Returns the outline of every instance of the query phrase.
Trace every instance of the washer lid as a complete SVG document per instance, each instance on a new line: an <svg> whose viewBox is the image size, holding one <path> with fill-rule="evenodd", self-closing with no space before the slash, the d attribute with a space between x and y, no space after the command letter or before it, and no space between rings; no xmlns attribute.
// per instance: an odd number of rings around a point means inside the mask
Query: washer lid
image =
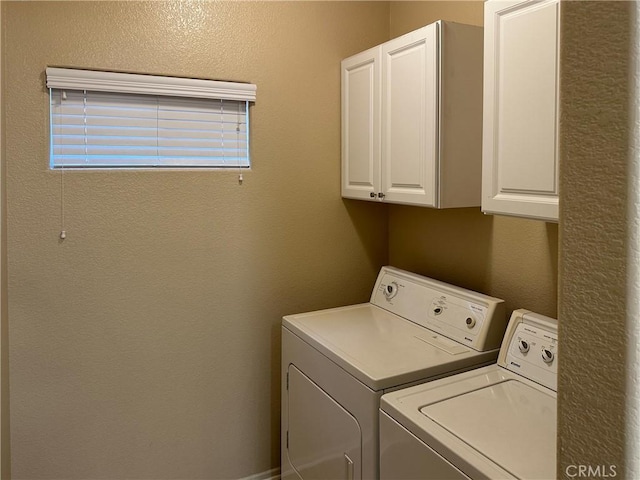
<svg viewBox="0 0 640 480"><path fill-rule="evenodd" d="M556 477L556 400L552 395L516 380L509 380L425 406L419 411L456 436L483 455L519 479L547 479Z"/></svg>
<svg viewBox="0 0 640 480"><path fill-rule="evenodd" d="M371 304L349 306L283 317L283 326L291 331L335 362L370 388L377 391L423 379L440 376L460 369L495 361L498 351L478 352Z"/></svg>

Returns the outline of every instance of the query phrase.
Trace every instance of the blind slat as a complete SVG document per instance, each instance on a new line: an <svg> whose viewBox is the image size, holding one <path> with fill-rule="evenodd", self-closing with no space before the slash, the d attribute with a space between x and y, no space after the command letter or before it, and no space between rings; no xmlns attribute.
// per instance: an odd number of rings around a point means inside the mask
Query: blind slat
<svg viewBox="0 0 640 480"><path fill-rule="evenodd" d="M55 146L86 146L97 146L101 145L108 146L157 146L178 147L187 149L192 148L199 148L203 149L212 148L225 148L246 149L246 139L232 140L228 140L220 138L201 139L195 138L168 138L146 137L109 137L105 136L91 137L86 137L79 135L64 135L62 136L55 136Z"/></svg>
<svg viewBox="0 0 640 480"><path fill-rule="evenodd" d="M61 158L66 167L77 168L90 166L91 167L115 167L119 168L148 167L211 167L210 163L213 159L222 167L234 168L248 166L240 164L238 159L226 157L200 159L191 157L163 157L159 160L157 156L151 156L147 157L130 155L117 157L118 156L107 155L109 156L95 156L92 160L91 165L87 165L84 156L65 156Z"/></svg>
<svg viewBox="0 0 640 480"><path fill-rule="evenodd" d="M202 160L209 158L222 158L226 157L235 159L242 158L243 149L207 149L206 151L188 150L175 147L163 147L158 149L149 147L124 148L120 147L95 146L87 149L83 147L69 146L55 148L57 155L65 156L86 157L87 155L91 157L111 156L118 157L129 156L144 157L172 157L191 158ZM164 160L160 158L159 161Z"/></svg>

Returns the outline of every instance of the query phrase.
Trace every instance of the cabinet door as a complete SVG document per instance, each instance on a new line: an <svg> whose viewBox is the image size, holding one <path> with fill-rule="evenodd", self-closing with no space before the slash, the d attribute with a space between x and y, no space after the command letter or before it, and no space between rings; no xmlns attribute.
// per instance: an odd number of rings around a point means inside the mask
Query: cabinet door
<svg viewBox="0 0 640 480"><path fill-rule="evenodd" d="M558 217L558 147L557 143L558 119L559 0L518 2L488 1L485 5L485 58L482 210L489 213L501 213L557 221Z"/></svg>
<svg viewBox="0 0 640 480"><path fill-rule="evenodd" d="M390 41L382 45L382 131L381 180L385 201L432 206L437 206L437 155L438 151L437 130L438 108L438 24L432 24Z"/></svg>
<svg viewBox="0 0 640 480"><path fill-rule="evenodd" d="M342 104L342 197L375 200L379 191L380 163L380 48L376 47L343 60L341 66Z"/></svg>

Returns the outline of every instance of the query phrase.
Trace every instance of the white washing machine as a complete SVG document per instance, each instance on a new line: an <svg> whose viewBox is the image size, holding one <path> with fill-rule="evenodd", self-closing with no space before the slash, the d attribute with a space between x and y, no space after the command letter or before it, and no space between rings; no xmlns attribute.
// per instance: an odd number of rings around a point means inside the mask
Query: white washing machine
<svg viewBox="0 0 640 480"><path fill-rule="evenodd" d="M556 320L524 310L516 310L512 315L501 349L497 364L470 371L433 382L384 395L381 400L380 423L380 480L417 479L542 479L547 480L556 478L556 398L558 348Z"/></svg>
<svg viewBox="0 0 640 480"><path fill-rule="evenodd" d="M282 329L282 369L281 474L283 479L377 479L379 475L378 425L379 399L383 393L495 362L506 325L504 301L390 267L382 267L368 303L283 317Z"/></svg>

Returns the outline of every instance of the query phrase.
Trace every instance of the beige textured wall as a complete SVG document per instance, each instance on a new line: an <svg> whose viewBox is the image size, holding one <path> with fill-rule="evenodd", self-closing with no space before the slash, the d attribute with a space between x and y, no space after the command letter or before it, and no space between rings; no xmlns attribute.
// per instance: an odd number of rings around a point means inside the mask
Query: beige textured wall
<svg viewBox="0 0 640 480"><path fill-rule="evenodd" d="M630 153L627 184L629 189L627 201L628 205L627 232L627 276L628 280L627 295L627 362L626 411L625 458L626 470L629 478L640 478L640 320L640 259L640 3L632 3L631 21L631 42L629 58L631 63L630 74L631 107L629 127L632 139L630 143Z"/></svg>
<svg viewBox="0 0 640 480"><path fill-rule="evenodd" d="M1 40L4 34L3 17L3 5L0 4L0 478L7 480L10 476L10 434L9 411L9 371L8 360L9 356L8 341L7 285L6 228L6 220L5 181L6 177L4 157L4 99L2 95L3 75L4 71L3 58L4 45Z"/></svg>
<svg viewBox="0 0 640 480"><path fill-rule="evenodd" d="M483 26L483 10L484 0L430 1L391 1L390 20L390 34L393 38L439 20L444 20Z"/></svg>
<svg viewBox="0 0 640 480"><path fill-rule="evenodd" d="M387 223L385 207L340 199L340 59L386 40L389 35L389 5L385 2L4 2L7 195L8 199L8 269L12 467L14 478L238 478L279 466L279 403L280 319L283 314L366 301L380 265L387 261ZM206 171L124 171L65 172L63 179L67 239L60 243L61 173L48 171L48 95L43 83L46 66L65 66L248 81L258 84L258 101L252 109L252 168L239 186L234 173Z"/></svg>
<svg viewBox="0 0 640 480"><path fill-rule="evenodd" d="M525 308L553 317L557 316L558 225L539 221L499 216L484 216L478 208L443 210L435 210L402 206L389 206L389 262L393 265L506 299L508 309ZM440 19L478 25L483 25L483 1L391 2L391 36L397 36Z"/></svg>
<svg viewBox="0 0 640 480"><path fill-rule="evenodd" d="M562 345L558 392L559 426L559 476L567 478L567 468L572 465L603 466L607 470L614 465L618 478L638 478L625 471L625 429L633 429L625 411L626 369L637 369L637 364L627 366L629 359L626 354L626 309L637 310L626 305L626 282L627 220L626 215L629 150L631 144L630 127L632 96L630 66L632 33L638 29L638 19L632 15L633 4L629 2L563 2L561 26L562 37L561 68L561 183L560 334ZM628 320L637 325L637 316Z"/></svg>

